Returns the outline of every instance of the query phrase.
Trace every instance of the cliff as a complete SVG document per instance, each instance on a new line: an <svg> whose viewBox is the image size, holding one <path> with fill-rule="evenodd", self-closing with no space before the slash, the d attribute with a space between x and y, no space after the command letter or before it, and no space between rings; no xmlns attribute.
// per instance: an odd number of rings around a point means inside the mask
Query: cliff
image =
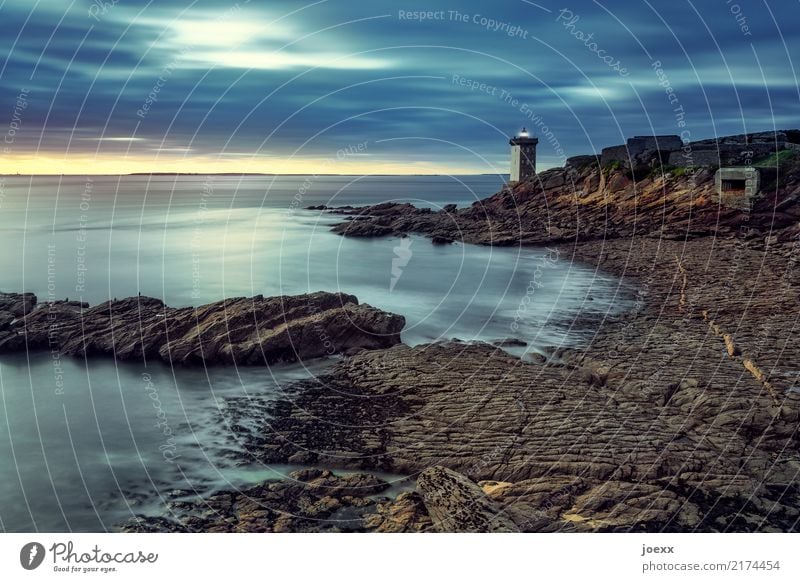
<svg viewBox="0 0 800 582"><path fill-rule="evenodd" d="M384 204L361 208L344 208L331 211L354 216L334 227L334 232L347 236L364 237L421 233L441 241L455 241L488 245L545 244L643 236L681 240L707 236L736 236L746 227L751 236L776 235L781 240L791 240L800 230L800 152L787 151L761 162L762 184L760 195L749 212L720 205L714 180L714 168L674 168L662 166L636 173L615 163L602 168L595 157L580 157L576 164L544 171L533 180L516 184L461 210L451 205L437 212L404 204Z"/></svg>

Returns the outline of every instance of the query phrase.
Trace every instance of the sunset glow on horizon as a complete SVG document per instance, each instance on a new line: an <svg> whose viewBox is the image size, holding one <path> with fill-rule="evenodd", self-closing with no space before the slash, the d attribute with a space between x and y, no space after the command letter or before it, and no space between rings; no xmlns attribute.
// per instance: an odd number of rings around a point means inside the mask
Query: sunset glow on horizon
<svg viewBox="0 0 800 582"><path fill-rule="evenodd" d="M317 175L459 175L502 173L502 167L496 171L475 172L475 168L467 167L434 165L424 162L408 162L374 161L367 163L355 161L338 161L334 163L329 159L284 159L280 160L258 157L227 159L204 157L157 158L153 157L123 157L111 155L106 157L80 156L65 156L53 153L48 154L5 157L0 160L0 175L114 175L158 173L211 174L282 174Z"/></svg>

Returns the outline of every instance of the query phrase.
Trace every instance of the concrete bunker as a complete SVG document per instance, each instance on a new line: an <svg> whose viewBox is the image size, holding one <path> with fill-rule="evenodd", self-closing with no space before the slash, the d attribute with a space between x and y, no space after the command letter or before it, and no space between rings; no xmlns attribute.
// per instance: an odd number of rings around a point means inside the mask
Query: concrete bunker
<svg viewBox="0 0 800 582"><path fill-rule="evenodd" d="M750 210L759 193L761 180L760 171L756 168L748 166L746 167L725 167L718 169L715 175L715 181L718 201L721 205L742 210Z"/></svg>

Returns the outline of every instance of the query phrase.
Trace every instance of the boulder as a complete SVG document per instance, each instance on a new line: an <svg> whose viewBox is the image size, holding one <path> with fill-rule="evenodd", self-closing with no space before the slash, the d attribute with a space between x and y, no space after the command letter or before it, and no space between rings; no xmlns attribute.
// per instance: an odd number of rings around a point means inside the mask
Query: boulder
<svg viewBox="0 0 800 582"><path fill-rule="evenodd" d="M400 333L406 321L403 317L360 304L355 296L339 293L318 292L297 296L235 298L193 308L170 308L157 299L142 296L110 301L88 309L71 302L45 303L7 326L0 338L0 353L51 348L59 349L62 355L85 356L97 354L112 355L118 360L157 358L172 364L192 364L209 363L261 365L352 352L356 349L387 348L400 342ZM26 303L35 304L35 296Z"/></svg>
<svg viewBox="0 0 800 582"><path fill-rule="evenodd" d="M422 472L417 479L417 487L432 521L434 529L440 532L473 533L496 532L519 532L518 528L503 512L501 507L487 497L481 487L461 474L440 466L434 466Z"/></svg>

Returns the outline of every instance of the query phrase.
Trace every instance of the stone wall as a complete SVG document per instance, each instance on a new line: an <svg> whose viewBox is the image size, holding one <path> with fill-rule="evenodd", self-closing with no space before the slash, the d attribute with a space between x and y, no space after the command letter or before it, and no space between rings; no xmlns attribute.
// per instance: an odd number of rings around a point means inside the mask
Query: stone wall
<svg viewBox="0 0 800 582"><path fill-rule="evenodd" d="M635 136L627 140L626 144L608 147L601 150L600 163L604 166L615 163L630 169L657 167L658 163L678 167L712 167L746 165L755 160L785 149L800 150L800 130L784 130L786 131L751 133L697 141L684 144L678 135L647 136Z"/></svg>
<svg viewBox="0 0 800 582"><path fill-rule="evenodd" d="M601 151L601 165L606 166L614 162L618 162L624 165L630 164L630 156L629 151L626 145L620 145L618 146L613 146L605 148Z"/></svg>
<svg viewBox="0 0 800 582"><path fill-rule="evenodd" d="M690 143L691 148L687 154L681 151L674 152L669 155L667 162L670 166L686 167L693 166L716 167L732 165L744 165L757 159L765 157L786 148L786 143L782 142L777 144L764 142L748 143L716 142L705 140L703 141Z"/></svg>
<svg viewBox="0 0 800 582"><path fill-rule="evenodd" d="M601 153L601 164L605 166L616 162L625 167L630 168L653 166L655 162L660 161L665 162L671 153L681 149L683 144L678 135L664 135L662 136L635 136L627 140L626 144L604 148Z"/></svg>
<svg viewBox="0 0 800 582"><path fill-rule="evenodd" d="M679 136L675 135L663 135L659 136L635 136L627 140L627 146L631 151L633 155L638 155L647 151L673 151L678 150L682 147L683 143Z"/></svg>

